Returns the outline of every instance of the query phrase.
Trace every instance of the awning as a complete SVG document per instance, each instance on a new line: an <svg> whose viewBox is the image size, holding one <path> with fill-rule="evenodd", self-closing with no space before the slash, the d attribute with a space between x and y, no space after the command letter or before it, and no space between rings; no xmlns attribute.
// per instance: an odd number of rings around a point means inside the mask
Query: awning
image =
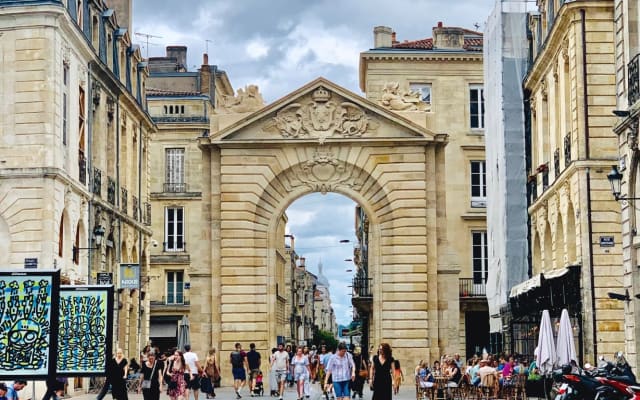
<svg viewBox="0 0 640 400"><path fill-rule="evenodd" d="M177 338L177 330L178 326L177 322L167 321L160 321L156 322L152 321L150 323L150 332L149 336L153 338Z"/></svg>
<svg viewBox="0 0 640 400"><path fill-rule="evenodd" d="M513 298L519 296L525 293L537 288L541 286L542 282L542 274L538 274L531 278L512 287L509 298Z"/></svg>

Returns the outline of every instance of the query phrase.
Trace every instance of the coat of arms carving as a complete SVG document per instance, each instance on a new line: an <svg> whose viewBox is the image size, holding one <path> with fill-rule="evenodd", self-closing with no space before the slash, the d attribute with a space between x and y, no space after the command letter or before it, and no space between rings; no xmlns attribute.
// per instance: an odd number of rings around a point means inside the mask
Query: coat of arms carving
<svg viewBox="0 0 640 400"><path fill-rule="evenodd" d="M360 137L371 127L371 120L358 105L350 102L336 102L331 99L331 93L323 87L319 87L311 95L311 101L305 104L297 103L290 104L280 110L276 114L263 128L266 131L274 130L280 133L284 138L317 137L321 144L329 137L337 134L347 137Z"/></svg>

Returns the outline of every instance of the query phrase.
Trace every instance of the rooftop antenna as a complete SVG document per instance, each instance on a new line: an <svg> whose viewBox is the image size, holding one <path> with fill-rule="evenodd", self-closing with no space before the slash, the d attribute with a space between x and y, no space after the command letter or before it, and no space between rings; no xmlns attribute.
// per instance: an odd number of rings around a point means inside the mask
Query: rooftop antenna
<svg viewBox="0 0 640 400"><path fill-rule="evenodd" d="M214 42L211 40L207 40L209 39L205 40L206 44L206 54L210 53L208 51L208 47L209 43L210 43Z"/></svg>
<svg viewBox="0 0 640 400"><path fill-rule="evenodd" d="M477 22L476 22L472 25L476 28L476 32L480 27L481 25Z"/></svg>
<svg viewBox="0 0 640 400"><path fill-rule="evenodd" d="M135 35L146 38L146 57L148 60L149 43L150 45L149 40L151 38L162 38L162 36L160 36L144 33L136 32ZM150 43L153 45L157 45L158 44Z"/></svg>

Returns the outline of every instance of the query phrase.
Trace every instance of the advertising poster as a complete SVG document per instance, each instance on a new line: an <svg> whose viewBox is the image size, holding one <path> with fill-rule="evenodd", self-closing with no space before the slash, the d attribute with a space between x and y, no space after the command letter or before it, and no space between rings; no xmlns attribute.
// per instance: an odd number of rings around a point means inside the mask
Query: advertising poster
<svg viewBox="0 0 640 400"><path fill-rule="evenodd" d="M13 380L18 378L29 379L45 378L55 373L55 363L57 348L57 339L60 276L59 271L35 271L0 271L0 379L6 379Z"/></svg>
<svg viewBox="0 0 640 400"><path fill-rule="evenodd" d="M60 291L60 311L58 337L57 375L76 376L105 375L107 360L111 359L112 347L113 313L113 286L61 286Z"/></svg>

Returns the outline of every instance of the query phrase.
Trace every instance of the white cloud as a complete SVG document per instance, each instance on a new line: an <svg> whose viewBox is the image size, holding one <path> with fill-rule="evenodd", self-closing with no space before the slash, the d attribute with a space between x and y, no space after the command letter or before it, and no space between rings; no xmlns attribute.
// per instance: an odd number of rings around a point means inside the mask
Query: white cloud
<svg viewBox="0 0 640 400"><path fill-rule="evenodd" d="M264 57L268 55L270 47L268 45L265 41L259 38L257 38L252 40L247 44L246 49L246 54L252 59L256 60Z"/></svg>

